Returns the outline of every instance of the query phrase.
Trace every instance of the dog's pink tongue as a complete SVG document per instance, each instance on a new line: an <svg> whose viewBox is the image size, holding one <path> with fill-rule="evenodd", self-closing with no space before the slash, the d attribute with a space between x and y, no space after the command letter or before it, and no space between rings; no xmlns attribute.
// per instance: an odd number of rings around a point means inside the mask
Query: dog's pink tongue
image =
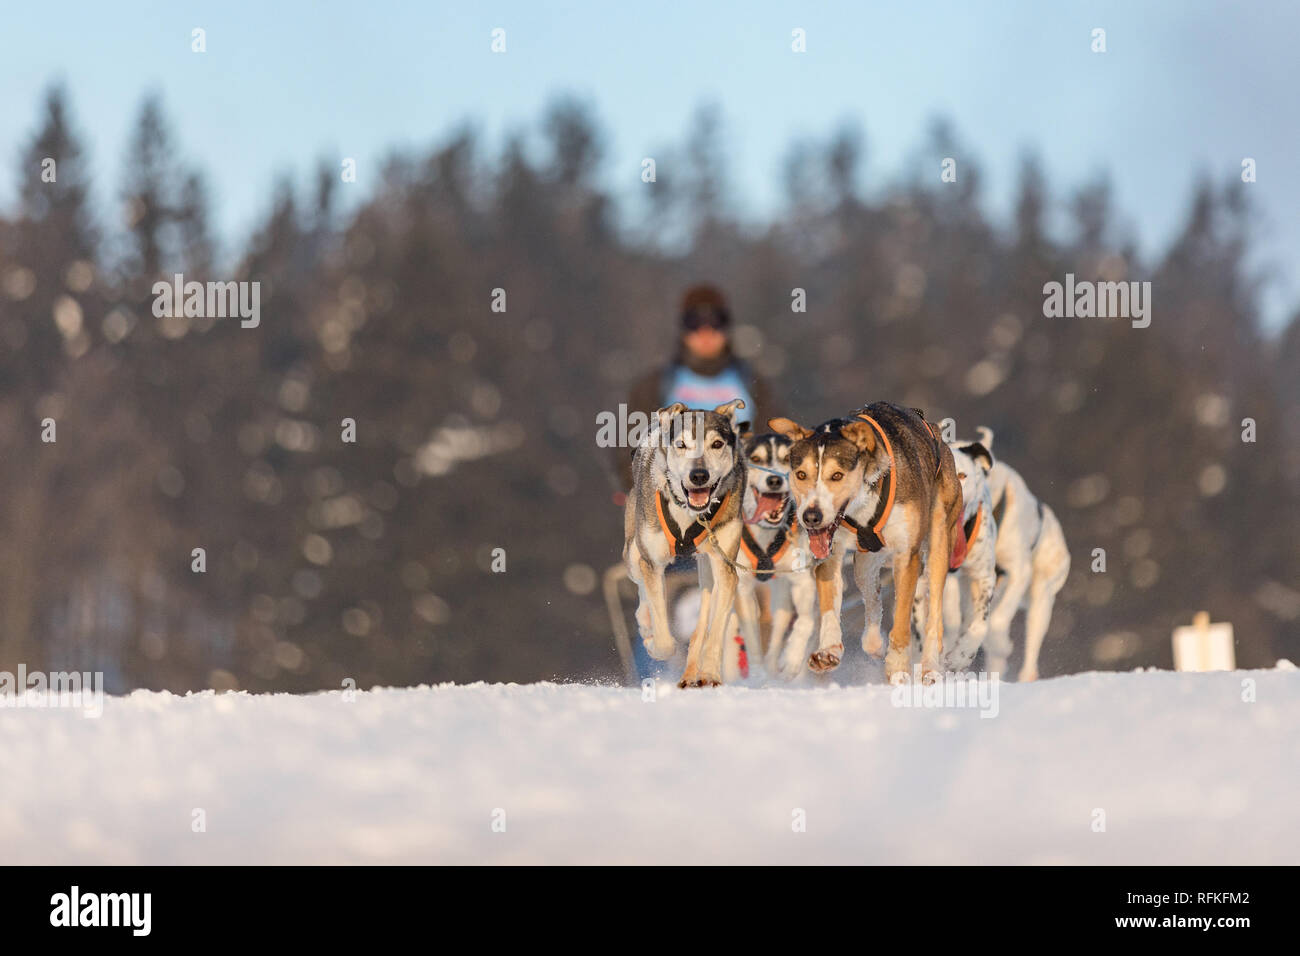
<svg viewBox="0 0 1300 956"><path fill-rule="evenodd" d="M784 496L779 494L755 494L757 504L756 513L761 516L767 516L782 509L784 504Z"/></svg>
<svg viewBox="0 0 1300 956"><path fill-rule="evenodd" d="M688 501L693 508L702 508L709 502L709 493L708 489L698 491L692 490L688 490Z"/></svg>
<svg viewBox="0 0 1300 956"><path fill-rule="evenodd" d="M824 559L829 555L831 546L832 532L829 528L824 530L809 533L810 547L813 554L817 559Z"/></svg>

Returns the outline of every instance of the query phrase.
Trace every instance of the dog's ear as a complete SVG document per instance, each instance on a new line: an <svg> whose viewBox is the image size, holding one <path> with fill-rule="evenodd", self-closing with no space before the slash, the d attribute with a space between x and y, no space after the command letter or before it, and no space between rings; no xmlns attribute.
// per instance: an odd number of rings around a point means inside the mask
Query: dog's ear
<svg viewBox="0 0 1300 956"><path fill-rule="evenodd" d="M738 423L736 432L742 446L747 445L753 435L750 423L747 421Z"/></svg>
<svg viewBox="0 0 1300 956"><path fill-rule="evenodd" d="M718 406L713 410L718 414L729 419L734 427L736 424L736 412L746 407L744 400L738 398Z"/></svg>
<svg viewBox="0 0 1300 956"><path fill-rule="evenodd" d="M985 426L979 426L976 430L979 437L979 443L982 444L986 451L990 453L993 445L994 434L992 430Z"/></svg>
<svg viewBox="0 0 1300 956"><path fill-rule="evenodd" d="M805 428L788 418L770 418L767 424L771 430L793 441L799 441L813 434L813 430Z"/></svg>
<svg viewBox="0 0 1300 956"><path fill-rule="evenodd" d="M840 429L840 433L857 447L862 454L871 455L875 450L877 443L877 436L874 428L866 422L860 421L854 421L845 425Z"/></svg>
<svg viewBox="0 0 1300 956"><path fill-rule="evenodd" d="M966 454L980 465L986 473L990 471L994 462L992 455L984 445L978 441L967 445L961 446L959 450Z"/></svg>
<svg viewBox="0 0 1300 956"><path fill-rule="evenodd" d="M659 424L660 432L667 433L670 429L670 425L673 418L688 410L686 405L680 402L676 402L667 407L659 409L656 413L656 418Z"/></svg>

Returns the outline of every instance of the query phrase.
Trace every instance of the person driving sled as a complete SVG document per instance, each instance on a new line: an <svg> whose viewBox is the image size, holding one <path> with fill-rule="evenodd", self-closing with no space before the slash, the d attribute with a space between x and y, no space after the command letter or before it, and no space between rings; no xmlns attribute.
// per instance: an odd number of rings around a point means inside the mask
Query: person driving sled
<svg viewBox="0 0 1300 956"><path fill-rule="evenodd" d="M739 420L749 422L755 432L766 431L767 416L777 413L769 386L733 353L731 340L732 318L728 303L722 292L712 285L700 284L688 288L681 303L678 352L670 362L650 372L633 386L627 402L628 414L639 411L652 418L655 411L679 401L689 408L714 408L739 397L746 403ZM665 665L650 658L639 640L632 641L637 672L641 678L655 676ZM619 474L624 490L632 487L631 451L620 448ZM736 635L738 663L742 675L747 672L747 654L742 639ZM761 621L765 628L770 621L769 604L765 588L760 594ZM692 588L677 604L690 617L689 602L698 599L698 589ZM690 570L693 566L693 558L680 559L670 570ZM616 504L624 504L625 493L615 496Z"/></svg>
<svg viewBox="0 0 1300 956"><path fill-rule="evenodd" d="M677 354L670 362L649 373L633 386L627 402L627 413L638 411L652 417L656 410L680 401L689 408L713 408L738 397L746 401L739 420L751 422L755 431L765 431L766 415L775 414L770 389L732 350L730 309L724 295L712 285L702 284L689 288L682 300ZM618 464L624 489L631 487L631 457L624 448Z"/></svg>

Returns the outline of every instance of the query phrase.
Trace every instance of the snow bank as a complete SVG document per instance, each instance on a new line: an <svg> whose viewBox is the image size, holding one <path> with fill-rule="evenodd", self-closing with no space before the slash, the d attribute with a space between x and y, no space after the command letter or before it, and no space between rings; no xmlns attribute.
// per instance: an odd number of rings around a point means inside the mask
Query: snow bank
<svg viewBox="0 0 1300 956"><path fill-rule="evenodd" d="M1096 673L1000 687L997 717L982 718L978 709L897 708L888 687L750 688L684 692L665 686L653 703L634 690L578 685L472 685L294 696L136 694L107 700L100 720L61 710L0 710L4 779L0 810L0 858L6 863L335 863L826 862L859 863L1300 863L1296 802L1300 787L1300 671L1278 670L1210 674ZM1243 681L1253 682L1254 703L1243 701ZM194 832L195 810L202 810L206 832Z"/></svg>

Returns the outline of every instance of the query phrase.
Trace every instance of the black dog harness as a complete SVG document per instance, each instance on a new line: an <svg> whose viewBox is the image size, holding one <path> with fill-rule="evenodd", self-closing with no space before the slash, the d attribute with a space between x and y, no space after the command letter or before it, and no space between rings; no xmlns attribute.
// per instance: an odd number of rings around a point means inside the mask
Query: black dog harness
<svg viewBox="0 0 1300 956"><path fill-rule="evenodd" d="M892 468L882 477L878 505L867 525L860 525L847 515L842 516L841 523L855 533L857 540L857 547L860 552L876 552L882 550L884 542L880 532L884 525L892 508L893 475Z"/></svg>
<svg viewBox="0 0 1300 956"><path fill-rule="evenodd" d="M788 533L793 515L793 509L787 509L787 516L771 542L766 549L761 548L750 532L748 526L742 526L741 548L748 556L755 571L755 578L759 581L768 581L775 573L775 563L780 560L790 542Z"/></svg>
<svg viewBox="0 0 1300 956"><path fill-rule="evenodd" d="M881 532L892 510L895 495L894 478L895 461L892 446L884 430L874 418L864 412L859 412L856 417L872 426L881 438L887 453L889 462L888 467L880 481L878 493L878 502L874 513L866 525L860 525L846 514L842 516L841 523L855 533L857 540L857 547L860 552L876 552L882 550L885 544Z"/></svg>
<svg viewBox="0 0 1300 956"><path fill-rule="evenodd" d="M894 504L894 477L895 461L892 446L883 428L867 411L871 405L855 413L855 417L872 425L882 439L889 458L889 466L880 483L878 502L874 513L866 525L860 525L847 515L842 516L841 523L855 533L859 552L876 552L882 550L885 544L881 533ZM942 466L942 442L933 425L925 419L922 410L913 408L930 437L936 459L936 477L940 474Z"/></svg>

